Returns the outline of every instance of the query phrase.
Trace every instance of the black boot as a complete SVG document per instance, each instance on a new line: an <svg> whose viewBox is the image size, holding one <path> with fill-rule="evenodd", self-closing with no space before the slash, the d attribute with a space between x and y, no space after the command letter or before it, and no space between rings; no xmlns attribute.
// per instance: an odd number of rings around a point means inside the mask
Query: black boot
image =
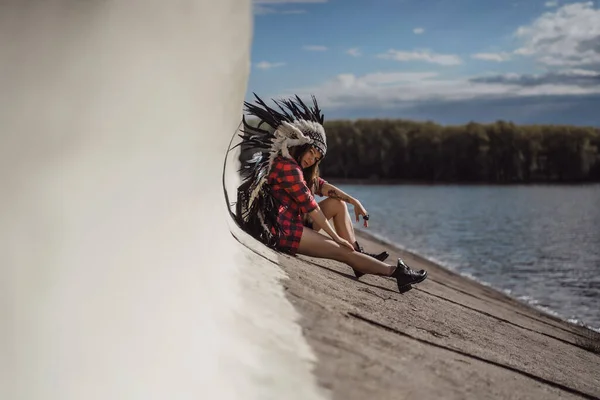
<svg viewBox="0 0 600 400"><path fill-rule="evenodd" d="M359 241L355 241L354 246L355 246L355 250L359 252L369 256L383 262L384 261L389 257L389 253L386 251L384 251L378 254L371 253L365 252L363 248L358 242Z"/></svg>
<svg viewBox="0 0 600 400"><path fill-rule="evenodd" d="M365 252L363 248L358 242L359 241L355 241L354 245L355 245L356 252L357 251L364 254L376 259L382 262L386 260L389 256L389 254L386 250L378 254L371 253ZM353 270L357 280L365 274L361 272L354 269Z"/></svg>
<svg viewBox="0 0 600 400"><path fill-rule="evenodd" d="M400 293L404 293L411 289L413 284L419 283L423 281L427 278L427 272L424 270L414 271L404 263L402 259L399 258L397 262L397 267L391 277L396 278L397 283L398 287Z"/></svg>

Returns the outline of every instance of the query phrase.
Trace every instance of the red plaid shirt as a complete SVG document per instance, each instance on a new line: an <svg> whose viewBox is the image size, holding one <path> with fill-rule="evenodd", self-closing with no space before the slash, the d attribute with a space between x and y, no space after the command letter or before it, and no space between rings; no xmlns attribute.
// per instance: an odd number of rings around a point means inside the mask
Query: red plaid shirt
<svg viewBox="0 0 600 400"><path fill-rule="evenodd" d="M274 161L271 171L268 178L268 183L271 185L273 196L277 198L280 202L278 221L284 231L278 241L278 246L279 250L292 254L296 254L304 228L302 216L316 209L318 205L314 198L313 194L304 180L302 170L298 163L292 159L278 156ZM316 193L322 196L322 187L325 181L319 177Z"/></svg>

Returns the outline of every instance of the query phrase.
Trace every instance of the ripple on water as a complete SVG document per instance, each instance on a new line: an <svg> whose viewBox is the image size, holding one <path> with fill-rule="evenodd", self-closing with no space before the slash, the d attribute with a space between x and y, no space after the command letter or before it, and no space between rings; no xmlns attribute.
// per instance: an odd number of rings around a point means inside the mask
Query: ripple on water
<svg viewBox="0 0 600 400"><path fill-rule="evenodd" d="M600 300L600 195L600 185L563 186L555 185L507 186L467 186L449 185L429 186L413 185L379 186L339 185L343 190L353 194L367 207L371 216L369 232L458 272L510 294L514 297L568 320L579 321L600 329L600 308L596 305Z"/></svg>

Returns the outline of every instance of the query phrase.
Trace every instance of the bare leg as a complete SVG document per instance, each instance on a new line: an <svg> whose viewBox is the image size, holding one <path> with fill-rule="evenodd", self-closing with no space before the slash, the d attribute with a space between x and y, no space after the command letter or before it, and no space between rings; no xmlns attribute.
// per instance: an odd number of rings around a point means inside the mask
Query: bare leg
<svg viewBox="0 0 600 400"><path fill-rule="evenodd" d="M365 252L357 241L350 214L345 203L338 199L332 198L327 198L319 203L319 206L327 219L333 219L334 228L338 235L347 240L352 244L356 250L380 261L385 261L389 255L386 251L376 254ZM318 231L322 228L317 223L313 222L313 230ZM359 279L362 274L355 270L355 274Z"/></svg>
<svg viewBox="0 0 600 400"><path fill-rule="evenodd" d="M362 253L356 251L352 252L348 249L339 245L331 239L306 227L303 231L298 251L298 253L309 256L336 260L342 262L363 273L387 276L391 276L396 267L388 265Z"/></svg>
<svg viewBox="0 0 600 400"><path fill-rule="evenodd" d="M346 204L340 200L332 198L328 198L320 202L319 201L319 206L327 219L333 219L333 223L335 230L339 236L347 240L352 244L356 243L356 239L351 219ZM313 222L314 231L318 231L322 228L318 224Z"/></svg>

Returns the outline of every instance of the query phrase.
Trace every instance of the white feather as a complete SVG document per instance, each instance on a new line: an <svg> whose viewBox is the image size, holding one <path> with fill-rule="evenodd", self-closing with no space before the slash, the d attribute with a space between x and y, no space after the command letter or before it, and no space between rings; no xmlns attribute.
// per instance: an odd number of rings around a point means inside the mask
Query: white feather
<svg viewBox="0 0 600 400"><path fill-rule="evenodd" d="M317 122L304 120L296 120L293 124L298 130L303 131L310 131L318 133L320 136L322 141L326 144L326 134L323 126Z"/></svg>
<svg viewBox="0 0 600 400"><path fill-rule="evenodd" d="M272 234L264 221L264 216L262 210L258 213L258 217L261 224L263 228L267 233L271 235Z"/></svg>

